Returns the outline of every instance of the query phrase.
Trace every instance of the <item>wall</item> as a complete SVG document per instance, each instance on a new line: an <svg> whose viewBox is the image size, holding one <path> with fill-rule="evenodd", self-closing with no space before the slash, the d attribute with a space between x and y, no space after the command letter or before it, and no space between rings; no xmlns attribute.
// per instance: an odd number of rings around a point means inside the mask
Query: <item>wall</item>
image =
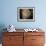
<svg viewBox="0 0 46 46"><path fill-rule="evenodd" d="M40 1L42 0L1 0L1 11L0 20L0 24L4 24L6 26L10 24L16 25L14 26L17 28L28 28L31 27L29 28L34 27L42 27L46 28L46 20L45 22L46 18L46 6L45 5L46 1L44 0ZM17 7L24 7L22 6L27 7L35 7L35 22L18 22L17 19Z"/></svg>

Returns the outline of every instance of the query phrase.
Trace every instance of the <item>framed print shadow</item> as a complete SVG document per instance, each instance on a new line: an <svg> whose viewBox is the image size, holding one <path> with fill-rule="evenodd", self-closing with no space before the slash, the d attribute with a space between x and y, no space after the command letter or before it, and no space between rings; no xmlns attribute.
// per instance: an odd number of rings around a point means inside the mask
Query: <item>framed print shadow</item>
<svg viewBox="0 0 46 46"><path fill-rule="evenodd" d="M31 22L35 21L35 8L33 7L18 7L17 10L17 21L24 22Z"/></svg>

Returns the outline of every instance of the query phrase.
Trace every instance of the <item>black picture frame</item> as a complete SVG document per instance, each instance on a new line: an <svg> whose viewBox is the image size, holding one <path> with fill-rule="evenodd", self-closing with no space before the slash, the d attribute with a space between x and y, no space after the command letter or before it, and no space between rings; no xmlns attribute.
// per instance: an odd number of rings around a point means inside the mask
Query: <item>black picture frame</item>
<svg viewBox="0 0 46 46"><path fill-rule="evenodd" d="M35 7L18 7L17 10L17 21L22 22L34 22L35 20Z"/></svg>

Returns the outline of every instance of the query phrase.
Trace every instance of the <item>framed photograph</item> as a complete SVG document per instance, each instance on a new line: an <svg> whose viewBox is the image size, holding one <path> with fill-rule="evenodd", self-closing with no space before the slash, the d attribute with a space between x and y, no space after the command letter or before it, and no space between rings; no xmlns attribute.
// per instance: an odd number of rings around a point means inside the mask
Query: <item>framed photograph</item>
<svg viewBox="0 0 46 46"><path fill-rule="evenodd" d="M17 10L17 21L25 22L29 22L27 21L31 22L35 21L35 8L33 7L18 7Z"/></svg>

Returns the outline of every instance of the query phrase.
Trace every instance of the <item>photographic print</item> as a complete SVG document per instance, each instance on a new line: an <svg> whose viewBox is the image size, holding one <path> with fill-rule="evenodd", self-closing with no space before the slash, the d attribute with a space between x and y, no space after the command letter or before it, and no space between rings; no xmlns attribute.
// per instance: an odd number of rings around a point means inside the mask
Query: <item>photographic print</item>
<svg viewBox="0 0 46 46"><path fill-rule="evenodd" d="M33 7L18 7L17 10L17 20L19 21L23 21L25 22L28 21L26 22L30 21L28 22L35 21L35 8Z"/></svg>

